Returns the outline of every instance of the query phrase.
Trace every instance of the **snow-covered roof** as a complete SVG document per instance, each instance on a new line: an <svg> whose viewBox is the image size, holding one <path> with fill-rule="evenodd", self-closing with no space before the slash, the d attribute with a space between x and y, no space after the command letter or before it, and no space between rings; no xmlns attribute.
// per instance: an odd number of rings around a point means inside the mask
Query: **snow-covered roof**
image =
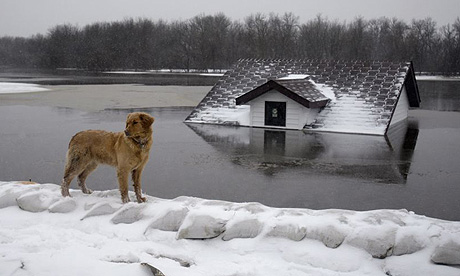
<svg viewBox="0 0 460 276"><path fill-rule="evenodd" d="M241 108L236 105L236 99L271 80L283 81L302 78L308 77L318 90L330 100L318 116L311 128L318 130L375 134L383 135L386 131L404 84L405 84L410 106L418 108L420 100L411 62L350 61L294 60L246 59L242 59L237 62L215 85L185 120L187 122L222 124L239 124L228 119L238 117L230 114L240 112Z"/></svg>
<svg viewBox="0 0 460 276"><path fill-rule="evenodd" d="M270 80L266 83L236 98L236 104L239 105L244 104L269 91L274 89L297 102L302 105L309 108L316 107L324 107L329 100L327 97L318 90L313 82L307 79L282 79L276 80Z"/></svg>

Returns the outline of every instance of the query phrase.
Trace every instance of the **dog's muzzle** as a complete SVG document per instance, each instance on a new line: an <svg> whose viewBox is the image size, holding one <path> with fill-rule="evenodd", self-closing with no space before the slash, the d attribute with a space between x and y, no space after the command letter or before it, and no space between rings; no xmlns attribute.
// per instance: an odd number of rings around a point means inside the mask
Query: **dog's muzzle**
<svg viewBox="0 0 460 276"><path fill-rule="evenodd" d="M124 132L127 137L130 137L131 135L126 129Z"/></svg>

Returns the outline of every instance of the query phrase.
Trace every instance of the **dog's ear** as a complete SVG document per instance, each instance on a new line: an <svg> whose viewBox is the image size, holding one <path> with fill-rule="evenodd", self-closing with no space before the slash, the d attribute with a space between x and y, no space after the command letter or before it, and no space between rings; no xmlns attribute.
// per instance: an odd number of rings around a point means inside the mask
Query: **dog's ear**
<svg viewBox="0 0 460 276"><path fill-rule="evenodd" d="M148 127L152 125L154 121L154 117L151 116L147 114L140 114L140 116L139 117L145 127Z"/></svg>

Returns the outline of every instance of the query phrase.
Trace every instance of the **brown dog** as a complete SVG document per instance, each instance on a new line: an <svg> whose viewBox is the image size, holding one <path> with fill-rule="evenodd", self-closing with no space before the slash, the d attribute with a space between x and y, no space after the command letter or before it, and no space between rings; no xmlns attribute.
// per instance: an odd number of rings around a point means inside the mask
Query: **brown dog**
<svg viewBox="0 0 460 276"><path fill-rule="evenodd" d="M149 157L149 153L152 143L152 125L155 119L147 113L138 112L128 114L124 132L113 133L100 130L90 130L79 132L71 139L67 153L65 170L61 188L62 196L70 196L69 187L72 180L78 175L78 183L83 193L88 194L93 192L86 187L85 181L89 174L94 171L99 164L107 164L116 167L120 193L121 197L123 203L129 202L128 191L128 182L129 174L132 173L132 177L134 184L134 189L138 203L140 203L146 200L142 195L141 186L141 175Z"/></svg>

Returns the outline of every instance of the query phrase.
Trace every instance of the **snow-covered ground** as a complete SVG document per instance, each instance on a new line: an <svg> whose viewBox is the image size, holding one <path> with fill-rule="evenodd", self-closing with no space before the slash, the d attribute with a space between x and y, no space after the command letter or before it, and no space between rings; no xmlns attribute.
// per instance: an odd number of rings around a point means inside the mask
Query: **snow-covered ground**
<svg viewBox="0 0 460 276"><path fill-rule="evenodd" d="M21 93L36 92L47 91L48 89L35 84L17 83L4 82L0 82L0 94L8 94Z"/></svg>
<svg viewBox="0 0 460 276"><path fill-rule="evenodd" d="M267 207L257 203L235 203L187 197L181 197L170 200L149 197L146 204L131 203L122 205L117 190L95 192L91 195L85 195L76 190L71 190L72 198L61 198L59 186L54 184L32 184L17 182L0 182L0 275L153 275L148 265L158 268L167 276L180 275L404 275L460 275L460 222L452 222L423 217L404 210L380 210L361 212L342 210L283 209Z"/></svg>

